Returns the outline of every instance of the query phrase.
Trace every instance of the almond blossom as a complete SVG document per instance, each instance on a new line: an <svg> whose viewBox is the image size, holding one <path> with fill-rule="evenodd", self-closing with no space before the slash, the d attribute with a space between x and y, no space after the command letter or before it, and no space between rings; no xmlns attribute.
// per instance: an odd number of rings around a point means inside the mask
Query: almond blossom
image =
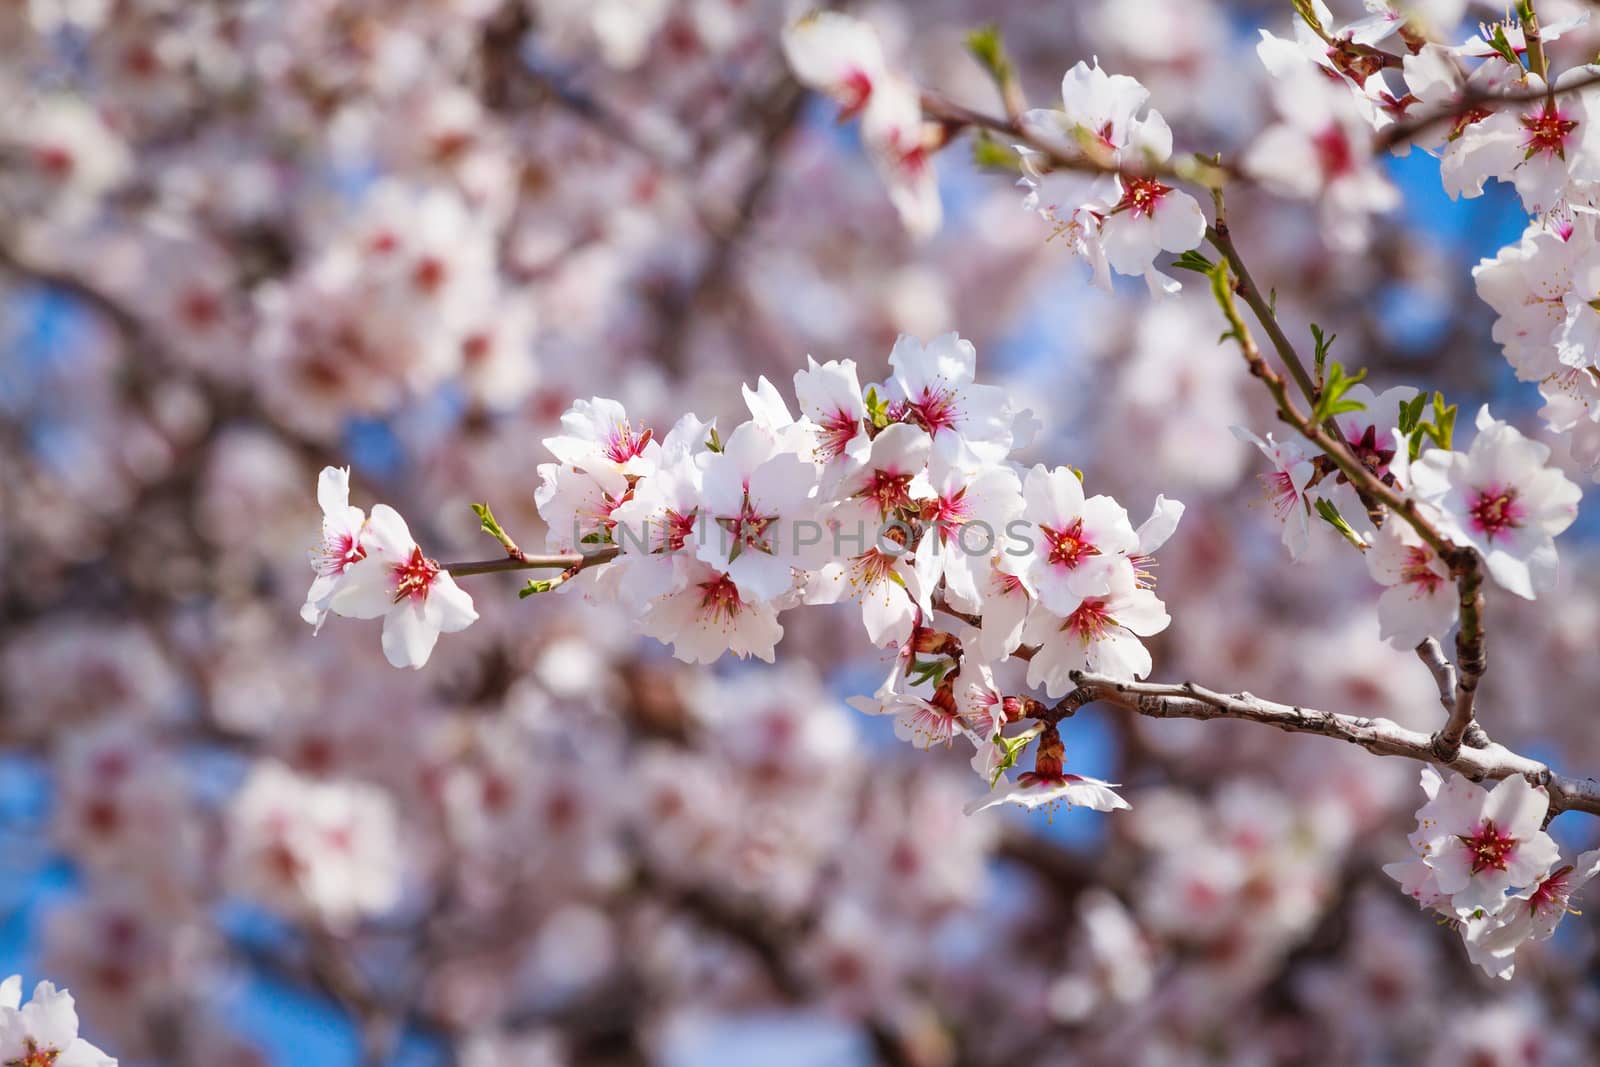
<svg viewBox="0 0 1600 1067"><path fill-rule="evenodd" d="M1074 687L1071 672L1085 670L1126 678L1143 678L1152 668L1152 658L1140 639L1164 631L1171 619L1158 597L1149 589L1137 584L1130 567L1111 570L1109 586L1104 592L1086 596L1065 617L1055 614L1040 601L1029 613L1023 636L1025 641L1038 646L1028 665L1028 685L1043 688L1052 699L1062 696Z"/></svg>
<svg viewBox="0 0 1600 1067"><path fill-rule="evenodd" d="M1559 858L1556 844L1542 828L1549 804L1547 794L1515 774L1487 789L1454 775L1418 813L1419 827L1417 834L1422 861L1433 873L1439 892L1450 898L1450 907L1463 918L1479 911L1498 912L1507 890L1536 884Z"/></svg>
<svg viewBox="0 0 1600 1067"><path fill-rule="evenodd" d="M404 519L388 505L378 504L367 519L361 543L367 555L346 570L332 607L338 614L357 619L383 618L382 646L386 657L393 666L420 669L428 660L440 634L462 631L478 618L470 596L457 586L452 576L438 562L425 556L411 535Z"/></svg>
<svg viewBox="0 0 1600 1067"><path fill-rule="evenodd" d="M349 504L349 468L326 467L319 475L317 496L323 515L321 544L311 551L311 563L317 573L301 611L302 618L320 630L322 624L349 568L366 557L366 549L362 543L366 522L365 512Z"/></svg>
<svg viewBox="0 0 1600 1067"><path fill-rule="evenodd" d="M1178 284L1155 269L1153 261L1160 252L1182 252L1198 247L1204 236L1206 222L1196 199L1160 178L1119 173L1089 180L1069 174L1057 181L1037 153L1029 153L1024 185L1030 187L1029 205L1067 229L1079 228L1092 262L1100 257L1118 273L1145 277L1152 293L1175 291ZM1034 139L1070 158L1081 158L1114 170L1135 172L1165 164L1172 154L1172 134L1164 118L1153 109L1140 118L1150 94L1134 77L1107 74L1096 61L1092 67L1079 61L1062 79L1062 111L1034 110L1022 115L1021 126Z"/></svg>
<svg viewBox="0 0 1600 1067"><path fill-rule="evenodd" d="M14 975L0 983L0 1055L5 1063L43 1067L116 1067L117 1061L78 1035L79 1023L72 996L49 981L39 981L26 1005L21 1000L22 978Z"/></svg>
<svg viewBox="0 0 1600 1067"><path fill-rule="evenodd" d="M1512 593L1530 600L1555 586L1558 559L1553 539L1574 521L1581 492L1559 469L1547 466L1550 447L1528 439L1509 424L1493 419L1486 404L1477 414L1477 434L1467 453L1429 449L1410 468L1416 494L1440 511L1439 527L1451 538L1478 550L1494 580Z"/></svg>
<svg viewBox="0 0 1600 1067"><path fill-rule="evenodd" d="M1310 505L1307 489L1316 472L1312 461L1314 454L1304 443L1296 439L1277 443L1270 432L1264 440L1243 427L1233 427L1235 436L1256 446L1274 467L1273 472L1259 476L1275 515L1284 525L1282 540L1293 559L1298 559L1308 546L1310 539Z"/></svg>
<svg viewBox="0 0 1600 1067"><path fill-rule="evenodd" d="M1365 557L1368 570L1375 581L1387 587L1378 602L1380 636L1398 649L1410 650L1430 636L1443 636L1455 623L1459 613L1459 598L1448 567L1408 523L1392 519L1376 531Z"/></svg>
<svg viewBox="0 0 1600 1067"><path fill-rule="evenodd" d="M1105 812L1131 808L1130 804L1115 792L1116 785L1097 779L1064 772L1064 748L1057 729L1053 725L1045 728L1038 738L1034 769L1018 775L1016 781L997 783L989 795L970 802L967 807L968 814L976 814L1001 805L1016 805L1028 810L1079 807Z"/></svg>
<svg viewBox="0 0 1600 1067"><path fill-rule="evenodd" d="M1138 539L1125 510L1108 495L1086 498L1079 477L1067 467L1048 470L1040 464L1029 471L1023 485L1024 506L1022 515L1032 527L1033 549L1027 561L1027 577L1043 608L1063 616L1073 614L1086 597L1106 594L1124 573L1132 574L1127 557L1138 548Z"/></svg>

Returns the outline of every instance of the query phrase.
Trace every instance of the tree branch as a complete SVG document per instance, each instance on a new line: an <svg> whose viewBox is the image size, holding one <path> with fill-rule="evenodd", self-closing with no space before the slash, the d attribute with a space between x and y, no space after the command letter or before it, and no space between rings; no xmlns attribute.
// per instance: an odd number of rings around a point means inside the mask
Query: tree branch
<svg viewBox="0 0 1600 1067"><path fill-rule="evenodd" d="M442 569L457 577L523 570L546 569L570 571L574 574L614 559L619 553L619 547L611 544L588 553L542 554L524 554L519 558L506 557L492 560L455 562L442 564Z"/></svg>
<svg viewBox="0 0 1600 1067"><path fill-rule="evenodd" d="M1453 770L1473 780L1498 780L1517 774L1548 789L1552 811L1574 810L1600 815L1600 783L1593 778L1575 779L1556 774L1547 765L1491 743L1482 748L1463 747L1450 759L1440 758L1432 735L1406 728L1388 719L1363 717L1271 702L1248 693L1222 694L1189 682L1175 684L1130 682L1087 672L1072 672L1077 688L1051 709L1047 717L1053 721L1073 715L1081 706L1100 701L1152 718L1239 719L1263 723L1289 732L1317 734L1359 746L1378 755L1400 756Z"/></svg>

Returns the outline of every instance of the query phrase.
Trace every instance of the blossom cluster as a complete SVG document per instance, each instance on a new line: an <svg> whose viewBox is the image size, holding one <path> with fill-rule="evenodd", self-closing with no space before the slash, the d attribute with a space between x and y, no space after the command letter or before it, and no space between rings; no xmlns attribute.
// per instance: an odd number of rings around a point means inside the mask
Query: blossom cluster
<svg viewBox="0 0 1600 1067"><path fill-rule="evenodd" d="M1438 912L1459 929L1472 960L1492 977L1511 978L1518 948L1528 941L1549 939L1568 912L1575 895L1600 872L1600 850L1586 851L1562 866L1558 846L1544 828L1550 803L1546 792L1516 774L1487 788L1450 771L1447 779L1431 767L1424 767L1420 781L1428 800L1417 813L1417 828L1408 838L1414 857L1384 868L1421 907Z"/></svg>
<svg viewBox="0 0 1600 1067"><path fill-rule="evenodd" d="M1152 668L1143 640L1164 630L1170 618L1153 589L1151 556L1174 532L1184 507L1162 497L1137 529L1113 497L1085 494L1082 474L1068 467L1022 469L1008 457L1034 433L1032 413L1013 406L1003 388L976 382L976 348L953 333L924 344L902 336L889 356L890 378L863 388L853 361L810 362L794 379L798 416L766 378L744 392L750 417L723 436L714 423L686 414L663 437L630 421L621 403L603 397L577 401L545 444L556 461L541 464L535 498L553 553L605 556L592 588L637 615L639 630L666 643L686 662L711 663L727 652L771 661L784 630L779 615L798 604L856 603L869 643L894 651L894 667L864 710L895 717L899 734L920 747L970 738L975 769L993 786L1038 729L1007 739L1002 728L1022 718L1017 699L998 690L992 669L1013 657L1027 660L1027 685L1057 699L1074 688L1073 671L1088 670L1139 679ZM330 468L321 475L324 541L312 558L318 572L302 614L319 626L326 613L385 618L384 649L395 665L421 666L438 635L472 622L471 606L446 572L420 552L399 516L380 504L369 517L349 505L346 473ZM1060 798L1106 810L1125 804L1103 785L1060 771L1060 740L1052 727L1039 740L1039 765L1003 796L1030 806ZM571 588L563 579L530 584L528 593ZM936 611L955 619L955 632L936 627Z"/></svg>
<svg viewBox="0 0 1600 1067"><path fill-rule="evenodd" d="M309 590L301 615L319 629L329 612L359 619L383 618L383 649L391 665L418 668L426 663L441 632L462 631L478 618L470 597L436 561L424 555L402 517L386 504L375 505L370 516L349 503L348 469L325 468L319 478L317 495L323 514L321 543L310 554L317 576Z"/></svg>
<svg viewBox="0 0 1600 1067"><path fill-rule="evenodd" d="M1407 406L1421 401L1413 388L1397 387L1377 396L1358 383L1344 394L1358 409L1332 417L1349 453L1453 545L1477 552L1494 582L1513 594L1531 600L1556 588L1558 561L1554 539L1575 521L1581 490L1550 462L1550 449L1480 408L1470 449L1423 448ZM1386 589L1378 604L1382 636L1398 649L1410 649L1429 637L1444 637L1458 621L1459 601L1450 565L1404 516L1378 511L1381 526L1344 473L1302 440L1263 440L1240 430L1262 450L1274 467L1262 480L1284 526L1283 540L1295 557L1307 548L1312 530L1340 530L1365 552L1369 574Z"/></svg>

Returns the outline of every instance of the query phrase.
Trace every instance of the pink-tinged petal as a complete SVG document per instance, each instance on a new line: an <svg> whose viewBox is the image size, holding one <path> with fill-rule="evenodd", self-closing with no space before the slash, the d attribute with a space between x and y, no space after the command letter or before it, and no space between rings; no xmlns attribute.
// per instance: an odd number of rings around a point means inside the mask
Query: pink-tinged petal
<svg viewBox="0 0 1600 1067"><path fill-rule="evenodd" d="M1491 789L1483 807L1483 818L1490 820L1510 835L1524 841L1541 832L1549 804L1548 794L1519 775L1512 775L1500 781Z"/></svg>
<svg viewBox="0 0 1600 1067"><path fill-rule="evenodd" d="M438 610L438 628L445 633L454 633L465 629L478 619L471 597L455 582L450 574L441 572L428 592L427 601L431 610Z"/></svg>
<svg viewBox="0 0 1600 1067"><path fill-rule="evenodd" d="M349 469L330 467L323 468L319 476L317 494L319 505L324 514L329 517L343 514L348 506L349 490Z"/></svg>
<svg viewBox="0 0 1600 1067"><path fill-rule="evenodd" d="M371 619L383 616L394 606L395 584L391 578L393 564L388 557L374 554L347 569L328 602L328 609L341 616L357 619Z"/></svg>
<svg viewBox="0 0 1600 1067"><path fill-rule="evenodd" d="M403 560L410 555L416 544L403 517L387 504L377 504L368 518L362 542L369 550L382 554L391 562Z"/></svg>
<svg viewBox="0 0 1600 1067"><path fill-rule="evenodd" d="M429 624L426 615L426 601L407 600L385 616L382 637L382 648L390 664L398 668L419 669L426 664L439 637L439 629Z"/></svg>
<svg viewBox="0 0 1600 1067"><path fill-rule="evenodd" d="M20 1008L20 1016L24 1031L42 1046L65 1050L75 1039L80 1026L73 998L67 990L58 990L51 982L43 981L36 985L29 1003Z"/></svg>

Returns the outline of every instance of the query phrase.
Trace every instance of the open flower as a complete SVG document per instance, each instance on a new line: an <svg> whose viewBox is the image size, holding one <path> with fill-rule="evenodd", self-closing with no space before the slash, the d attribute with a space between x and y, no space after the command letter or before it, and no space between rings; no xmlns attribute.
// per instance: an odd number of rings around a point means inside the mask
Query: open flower
<svg viewBox="0 0 1600 1067"><path fill-rule="evenodd" d="M1072 690L1071 671L1086 670L1105 673L1121 678L1143 678L1152 668L1151 656L1140 639L1163 631L1171 620L1163 605L1151 590L1137 584L1131 565L1114 573L1110 589L1103 594L1085 597L1071 613L1062 618L1038 603L1031 611L1024 630L1024 640L1039 646L1029 663L1027 682L1032 687L1043 686L1053 700Z"/></svg>
<svg viewBox="0 0 1600 1067"><path fill-rule="evenodd" d="M1581 490L1557 468L1545 465L1551 449L1527 438L1509 424L1493 419L1486 404L1477 417L1478 432L1468 453L1432 449L1422 454L1409 470L1417 496L1440 510L1439 530L1452 540L1477 549L1495 581L1514 594L1531 600L1554 587L1559 563L1553 539L1575 521Z"/></svg>
<svg viewBox="0 0 1600 1067"><path fill-rule="evenodd" d="M1096 61L1093 66L1079 61L1062 79L1062 110L1031 110L1021 117L1022 128L1057 154L1128 172L1091 179L1069 171L1054 176L1045 157L1035 152L1026 153L1023 184L1030 189L1028 205L1076 237L1074 242L1096 268L1096 283L1109 283L1098 266L1101 259L1120 274L1145 277L1153 295L1175 291L1179 286L1154 268L1153 261L1161 251L1180 252L1196 248L1203 239L1207 224L1195 198L1155 177L1135 174L1166 163L1172 152L1172 133L1162 115L1152 109L1142 116L1150 92L1133 77L1107 74Z"/></svg>
<svg viewBox="0 0 1600 1067"><path fill-rule="evenodd" d="M1068 468L1049 470L1039 464L1029 471L1023 482L1023 518L1032 526L1033 550L1025 568L1030 585L1045 608L1062 616L1076 611L1086 597L1106 594L1121 572L1133 573L1128 556L1138 548L1138 538L1124 509L1111 496L1099 495L1086 499L1078 476Z"/></svg>
<svg viewBox="0 0 1600 1067"><path fill-rule="evenodd" d="M1453 774L1442 789L1419 810L1415 843L1424 863L1433 871L1438 891L1449 897L1452 910L1462 917L1497 911L1503 903L1506 889L1536 885L1560 856L1554 840L1542 829L1549 802L1548 795L1517 774L1499 781L1491 791Z"/></svg>
<svg viewBox="0 0 1600 1067"><path fill-rule="evenodd" d="M309 555L316 574L301 611L302 618L319 630L350 567L367 557L362 541L366 519L363 510L349 505L349 468L325 467L319 476L317 497L323 513L321 542Z"/></svg>
<svg viewBox="0 0 1600 1067"><path fill-rule="evenodd" d="M969 816L1006 803L1030 810L1041 808L1053 809L1059 806L1081 807L1104 812L1131 808L1130 804L1115 792L1116 786L1101 780L1063 772L1064 748L1055 725L1049 725L1040 733L1034 770L1020 774L1015 782L999 782L990 793L967 804L965 810Z"/></svg>
<svg viewBox="0 0 1600 1067"><path fill-rule="evenodd" d="M436 561L425 556L412 537L404 519L389 506L380 504L371 512L363 539L367 557L350 567L333 606L338 614L357 619L384 618L382 648L392 666L420 668L427 662L440 634L462 631L478 618L469 595L458 587L449 573Z"/></svg>
<svg viewBox="0 0 1600 1067"><path fill-rule="evenodd" d="M0 984L0 1063L29 1067L116 1067L116 1060L78 1036L79 1023L72 996L47 981L38 982L28 1003L21 1003L21 976L13 975Z"/></svg>
<svg viewBox="0 0 1600 1067"><path fill-rule="evenodd" d="M671 645L677 659L693 663L711 663L729 650L741 657L752 655L772 663L776 645L784 633L772 603L748 598L729 574L688 556L682 557L683 579L679 587L654 601L640 623L641 632Z"/></svg>
<svg viewBox="0 0 1600 1067"><path fill-rule="evenodd" d="M1378 604L1380 636L1398 649L1411 650L1429 636L1442 636L1453 626L1459 613L1459 599L1448 567L1411 525L1393 516L1375 534L1365 558L1369 572L1375 581L1389 587L1381 596Z"/></svg>

